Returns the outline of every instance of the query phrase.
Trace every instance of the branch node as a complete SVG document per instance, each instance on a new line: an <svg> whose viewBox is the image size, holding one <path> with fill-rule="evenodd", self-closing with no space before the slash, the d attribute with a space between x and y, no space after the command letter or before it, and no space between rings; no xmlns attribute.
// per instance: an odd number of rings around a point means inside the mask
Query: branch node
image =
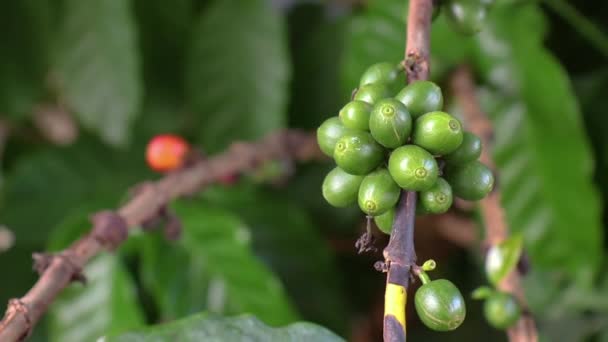
<svg viewBox="0 0 608 342"><path fill-rule="evenodd" d="M390 267L390 262L381 261L377 261L374 265L375 270L376 270L383 273L387 273Z"/></svg>
<svg viewBox="0 0 608 342"><path fill-rule="evenodd" d="M10 318L20 314L25 321L25 327L23 332L17 341L23 341L27 339L30 335L32 331L33 326L32 321L29 314L29 310L27 306L20 299L16 298L9 299L8 305L3 322L10 322ZM0 329L4 328L0 324Z"/></svg>
<svg viewBox="0 0 608 342"><path fill-rule="evenodd" d="M77 265L72 261L72 257L68 255L68 251L60 253L56 254L46 253L33 253L32 258L33 256L34 262L33 269L41 276L48 268L51 264L54 258L61 258L70 268L71 278L70 282L79 282L85 285L87 280L82 272L82 268Z"/></svg>
<svg viewBox="0 0 608 342"><path fill-rule="evenodd" d="M128 236L128 228L126 220L118 214L112 211L107 210L96 213L90 218L93 224L92 237L109 250L115 250Z"/></svg>

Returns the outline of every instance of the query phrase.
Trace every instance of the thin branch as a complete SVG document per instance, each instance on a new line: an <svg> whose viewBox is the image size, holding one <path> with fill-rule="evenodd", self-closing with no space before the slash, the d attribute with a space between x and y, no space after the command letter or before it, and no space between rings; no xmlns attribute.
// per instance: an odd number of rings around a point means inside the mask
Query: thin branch
<svg viewBox="0 0 608 342"><path fill-rule="evenodd" d="M464 117L470 131L479 136L484 147L480 160L495 170L495 166L489 151L493 135L493 128L490 121L484 113L475 94L475 86L471 71L466 67L460 67L454 74L451 80L452 91L463 110ZM513 342L531 342L539 340L535 323L528 309L521 281L521 274L515 269L497 285L500 290L511 293L517 298L523 309L523 314L517 324L508 330L509 340ZM481 209L485 222L486 236L484 246L488 247L504 241L508 235L508 228L506 223L504 211L500 203L500 192L496 190L480 202Z"/></svg>
<svg viewBox="0 0 608 342"><path fill-rule="evenodd" d="M234 174L253 169L267 161L279 159L302 161L324 159L319 151L314 135L298 131L282 131L269 135L260 141L252 143L235 143L223 154L197 163L192 166L169 175L155 182L144 183L136 195L127 203L115 211L103 211L92 215L93 227L89 233L72 244L69 248L54 255L35 254L36 263L35 267L41 274L37 282L22 298L10 300L4 317L0 324L0 341L6 342L23 340L30 334L33 328L60 292L69 285L72 281L82 279L81 271L91 258L106 250L115 250L127 237L127 229L141 225L156 217L171 200L199 191L226 174Z"/></svg>
<svg viewBox="0 0 608 342"><path fill-rule="evenodd" d="M414 245L414 226L416 207L416 192L402 191L401 198L397 208L396 216L388 245L384 250L385 265L388 269L385 297L385 308L383 332L385 342L401 342L406 340L406 326L405 305L409 283L410 271L416 260ZM432 0L410 0L407 29L407 40L404 65L410 83L427 79L429 75L430 31L433 4Z"/></svg>

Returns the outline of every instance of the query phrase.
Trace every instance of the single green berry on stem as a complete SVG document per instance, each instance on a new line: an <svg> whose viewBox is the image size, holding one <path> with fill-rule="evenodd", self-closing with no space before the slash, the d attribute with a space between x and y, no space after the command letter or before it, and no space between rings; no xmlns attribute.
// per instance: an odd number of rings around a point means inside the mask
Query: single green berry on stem
<svg viewBox="0 0 608 342"><path fill-rule="evenodd" d="M480 200L489 194L493 187L494 183L494 178L490 169L482 163L478 161L474 161L465 164L452 167L448 163L448 167L446 168L445 177L452 187L453 192L455 196L465 200L474 201Z"/></svg>
<svg viewBox="0 0 608 342"><path fill-rule="evenodd" d="M441 90L435 83L428 81L417 81L410 84L401 90L395 97L398 100L404 104L414 119L426 113L441 110L443 106L443 98Z"/></svg>
<svg viewBox="0 0 608 342"><path fill-rule="evenodd" d="M327 174L322 185L322 193L327 202L333 206L338 207L345 207L356 203L360 185L364 177L365 176L352 175L347 173L338 167L336 167Z"/></svg>
<svg viewBox="0 0 608 342"><path fill-rule="evenodd" d="M366 175L380 165L384 156L384 150L373 138L370 133L361 131L353 131L347 133L337 141L334 152L334 158L337 165L348 173L355 175Z"/></svg>
<svg viewBox="0 0 608 342"><path fill-rule="evenodd" d="M366 102L373 105L378 101L385 98L390 97L390 93L389 89L387 85L383 83L374 83L372 84L368 84L361 87L357 90L353 100L357 100Z"/></svg>
<svg viewBox="0 0 608 342"><path fill-rule="evenodd" d="M424 284L416 291L415 298L415 307L418 315L422 322L429 328L436 331L450 331L459 327L463 322L466 316L466 308L464 298L456 286L448 280L442 279L430 281L424 271L420 272L425 275L420 277Z"/></svg>
<svg viewBox="0 0 608 342"><path fill-rule="evenodd" d="M386 234L390 235L391 231L392 233L393 224L395 217L396 209L397 208L393 207L392 208L388 210L382 214L379 215L374 217L374 220L376 224L379 229L380 230Z"/></svg>
<svg viewBox="0 0 608 342"><path fill-rule="evenodd" d="M317 130L317 141L320 148L323 153L331 157L333 157L335 146L337 142L348 130L341 122L338 117L331 117L326 120L321 124Z"/></svg>
<svg viewBox="0 0 608 342"><path fill-rule="evenodd" d="M403 189L411 191L422 191L430 189L434 185L438 178L438 166L434 157L428 152L419 146L413 145L405 145L394 150L389 157L389 172L397 184Z"/></svg>
<svg viewBox="0 0 608 342"><path fill-rule="evenodd" d="M468 132L464 132L462 142L458 148L452 152L443 156L446 162L453 165L459 165L474 161L480 157L482 149L481 141L479 137L472 133Z"/></svg>
<svg viewBox="0 0 608 342"><path fill-rule="evenodd" d="M348 103L341 109L339 113L339 117L343 125L347 128L357 130L361 130L365 131L369 130L370 114L373 107L368 103L363 101L359 101L355 100Z"/></svg>
<svg viewBox="0 0 608 342"><path fill-rule="evenodd" d="M358 194L358 203L362 211L368 215L375 216L382 214L395 206L399 199L400 189L394 181L388 171L384 168L381 168L365 176L365 177L361 183Z"/></svg>
<svg viewBox="0 0 608 342"><path fill-rule="evenodd" d="M481 31L485 22L487 15L487 6L481 0L448 0L445 5L445 9L448 22L456 31L466 35L472 35Z"/></svg>
<svg viewBox="0 0 608 342"><path fill-rule="evenodd" d="M390 148L396 148L402 145L406 142L410 135L412 127L412 119L406 107L400 102L391 98L379 100L374 106L369 121L369 127L372 135L376 141L385 147Z"/></svg>
<svg viewBox="0 0 608 342"><path fill-rule="evenodd" d="M447 113L439 111L435 111L423 115L417 118L414 127L412 138L413 143L424 148L435 155L444 155L454 151L460 146L463 140L463 134L460 122L455 118Z"/></svg>
<svg viewBox="0 0 608 342"><path fill-rule="evenodd" d="M486 299L484 305L484 315L490 324L497 329L507 329L516 323L520 317L521 311L520 307L515 298L510 294L502 292L495 292Z"/></svg>
<svg viewBox="0 0 608 342"><path fill-rule="evenodd" d="M446 180L440 177L434 185L429 189L425 191L421 191L419 194L419 200L421 205L427 213L439 214L447 212L450 207L451 207L453 199L451 186L449 184Z"/></svg>
<svg viewBox="0 0 608 342"><path fill-rule="evenodd" d="M363 74L360 80L359 86L361 87L368 84L381 83L389 84L396 81L399 75L401 69L399 65L393 63L387 62L382 62L373 65L368 68Z"/></svg>

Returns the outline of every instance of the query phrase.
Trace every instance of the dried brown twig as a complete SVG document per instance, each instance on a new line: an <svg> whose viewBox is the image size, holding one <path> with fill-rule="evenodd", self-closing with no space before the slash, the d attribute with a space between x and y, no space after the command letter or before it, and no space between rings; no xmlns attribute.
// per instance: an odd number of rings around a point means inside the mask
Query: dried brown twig
<svg viewBox="0 0 608 342"><path fill-rule="evenodd" d="M170 201L176 198L199 191L222 176L250 170L264 162L276 159L294 161L305 161L324 158L318 148L315 136L305 132L285 130L272 134L257 142L249 143L234 143L227 152L197 163L187 168L171 174L155 182L144 183L134 197L124 205L115 211L101 211L92 216L93 227L89 233L73 243L70 247L54 255L35 254L35 268L40 272L40 277L34 285L23 297L10 300L4 317L0 324L0 341L7 342L23 340L27 337L59 293L73 281L83 279L81 271L90 259L101 252L117 248L127 237L128 228L136 227L158 216Z"/></svg>
<svg viewBox="0 0 608 342"><path fill-rule="evenodd" d="M495 166L489 151L493 135L493 128L491 123L484 113L475 94L475 86L472 74L469 68L462 66L453 75L451 82L452 91L462 109L469 130L480 137L484 147L480 160L495 170ZM498 284L500 290L511 293L516 297L523 308L523 314L517 324L508 330L509 340L513 342L530 342L537 341L538 337L535 323L528 309L521 283L521 276L518 271L514 270ZM500 192L496 189L480 202L481 210L485 223L486 235L484 247L489 247L504 241L508 235L508 229L503 208L500 203Z"/></svg>

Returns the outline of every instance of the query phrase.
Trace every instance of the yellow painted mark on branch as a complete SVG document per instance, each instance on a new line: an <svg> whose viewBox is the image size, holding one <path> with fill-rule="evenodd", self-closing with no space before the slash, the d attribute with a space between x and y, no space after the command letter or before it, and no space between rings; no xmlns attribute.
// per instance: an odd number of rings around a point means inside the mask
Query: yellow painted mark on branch
<svg viewBox="0 0 608 342"><path fill-rule="evenodd" d="M385 307L384 316L392 315L396 318L398 322L402 325L404 332L406 328L406 318L405 309L407 297L406 290L403 286L396 284L391 283L387 283L385 295Z"/></svg>

